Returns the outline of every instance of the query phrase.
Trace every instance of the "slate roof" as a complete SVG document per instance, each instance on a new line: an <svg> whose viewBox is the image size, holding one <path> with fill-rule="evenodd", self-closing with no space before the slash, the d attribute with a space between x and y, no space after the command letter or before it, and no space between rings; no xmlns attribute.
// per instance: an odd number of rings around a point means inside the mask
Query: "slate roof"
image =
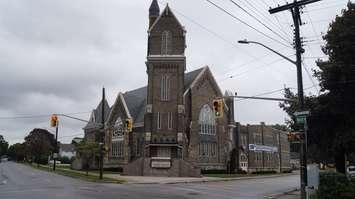
<svg viewBox="0 0 355 199"><path fill-rule="evenodd" d="M147 88L146 86L130 91L129 91L123 94L124 98L131 115L133 118L134 123L139 123L144 122L144 117L145 109L147 94ZM198 75L204 68L199 68L199 69L192 71L188 73L185 73L184 80L184 90L187 90Z"/></svg>
<svg viewBox="0 0 355 199"><path fill-rule="evenodd" d="M135 124L144 122L144 117L145 109L147 94L147 86L145 86L137 89L125 92L123 95L125 101L128 109L132 117ZM201 72L205 67L192 71L187 73L185 73L184 80L184 90L186 91ZM84 129L88 129L98 127L97 123L102 123L101 122L101 101L100 103L95 110L94 108L92 113L94 118L96 119L93 122L91 117L89 124L88 122ZM112 108L112 107L109 106L107 101L105 99L105 123L107 119ZM96 124L95 121L97 122Z"/></svg>
<svg viewBox="0 0 355 199"><path fill-rule="evenodd" d="M160 10L157 0L153 0L151 5L149 9L149 16L159 16L160 12Z"/></svg>
<svg viewBox="0 0 355 199"><path fill-rule="evenodd" d="M98 106L92 112L92 118L91 116L90 120L84 128L85 129L93 128L98 127L98 123L101 123L102 121L102 100L101 100ZM104 114L104 121L106 122L107 119L111 110L111 109L106 99L105 98L104 105L104 110L105 108Z"/></svg>
<svg viewBox="0 0 355 199"><path fill-rule="evenodd" d="M127 107L130 113L133 118L133 120L135 123L139 122L143 122L144 118L144 109L146 104L147 92L147 88L146 86L130 91L129 91L123 94Z"/></svg>

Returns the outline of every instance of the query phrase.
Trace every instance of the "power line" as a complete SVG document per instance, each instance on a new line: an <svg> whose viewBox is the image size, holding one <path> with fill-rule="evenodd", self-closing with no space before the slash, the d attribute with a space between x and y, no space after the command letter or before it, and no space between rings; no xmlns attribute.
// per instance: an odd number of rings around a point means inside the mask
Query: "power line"
<svg viewBox="0 0 355 199"><path fill-rule="evenodd" d="M308 76L308 77L310 80L312 84L315 88L318 93L320 92L315 83L312 77L312 76L309 71L306 64L305 63L304 61L303 63L303 67L305 70Z"/></svg>
<svg viewBox="0 0 355 199"><path fill-rule="evenodd" d="M265 58L269 57L270 54L273 54L271 53L269 53L264 56L259 56L257 57L253 55L253 54L246 51L242 48L239 48L235 43L228 40L219 34L215 32L203 25L198 22L190 17L182 13L181 11L174 9L171 8L173 11L185 18L194 24L198 26L204 30L208 32L219 39L227 43L236 48L245 54L255 59L252 60L247 62L246 62L237 66L232 69L230 68L221 72L224 74L227 72L232 71L249 64L255 62L260 61ZM289 47L290 46L286 46L278 50L278 51L283 50L287 47L288 49ZM159 4L163 4L161 3L159 2Z"/></svg>
<svg viewBox="0 0 355 199"><path fill-rule="evenodd" d="M220 10L233 18L243 24L254 30L264 36L282 45L287 47L292 48L291 46L287 45L280 41L266 34L252 26L246 22L237 17L226 10L220 6L210 0L205 0L209 3Z"/></svg>
<svg viewBox="0 0 355 199"><path fill-rule="evenodd" d="M247 55L255 59L259 59L260 58L253 55L253 54L248 52L244 49L237 46L234 42L230 41L221 35L203 25L195 20L179 11L180 10L169 8L178 14L185 18L192 23L196 25L209 33L222 41L226 43L227 43L233 47L234 47L239 50L246 55ZM161 4L160 1L159 4Z"/></svg>
<svg viewBox="0 0 355 199"><path fill-rule="evenodd" d="M223 71L222 70L223 76L224 76L226 72L230 72L235 70L240 69L244 66L248 65L257 61L261 60L265 58L270 57L270 55L274 54L273 53L268 51L266 55L262 56L260 56L256 59L252 60L248 62L246 62L236 66L233 66L233 68L229 67L229 68ZM285 49L287 47L283 47L285 48L282 48L276 51L280 51ZM267 64L266 62L265 64Z"/></svg>
<svg viewBox="0 0 355 199"><path fill-rule="evenodd" d="M265 23L267 23L271 25L276 27L277 28L283 33L284 33L287 39L286 39L277 33L274 32L276 31L271 30L274 33L284 40L288 43L290 43L289 36L283 29L280 24L280 27L275 24L269 17L264 14L257 8L247 0L244 0L244 6L247 7L249 6L250 11L257 15L263 19L264 19ZM252 16L247 10L242 8L242 6L238 5L237 4L235 1L230 0L232 3L240 8L250 16L257 20L262 25L270 30L267 26L258 19L257 18L256 16ZM242 3L241 0L240 3ZM266 22L265 20L266 18Z"/></svg>
<svg viewBox="0 0 355 199"><path fill-rule="evenodd" d="M296 88L288 87L284 88L275 90L262 93L257 94L252 96L253 97L258 97L272 94L277 93L284 90L288 88L291 89L296 90ZM315 87L313 84L312 86L305 88L304 87L304 91ZM237 99L239 100L234 100L237 101L250 100L248 99Z"/></svg>
<svg viewBox="0 0 355 199"><path fill-rule="evenodd" d="M344 6L343 2L342 4L336 4L332 6L325 7L312 9L308 10L308 12L314 11L325 10L323 9L328 9L341 6Z"/></svg>
<svg viewBox="0 0 355 199"><path fill-rule="evenodd" d="M21 115L25 115L23 116L13 116L9 117L5 116L0 117L0 119L23 119L40 118L49 117L53 114L47 114L33 115L19 114ZM91 111L89 112L81 112L67 113L64 114L68 115L73 115L84 114L91 113Z"/></svg>
<svg viewBox="0 0 355 199"><path fill-rule="evenodd" d="M286 32L284 27L282 26L280 21L277 15L272 15L276 20L279 25L281 31L288 37L293 38L293 36L290 32ZM271 7L271 6L266 3L265 0L262 0L263 4L265 5L267 9L266 10ZM287 19L286 21L289 27L290 27L292 26L288 23ZM275 0L272 1L276 4L278 4L275 1ZM244 0L244 1L249 2L248 0ZM285 15L287 14L283 13L285 17Z"/></svg>
<svg viewBox="0 0 355 199"><path fill-rule="evenodd" d="M198 22L190 17L184 14L180 11L175 9L173 9L173 11L185 18L194 24L198 26L204 30L208 32L214 36L227 43L240 50L242 49L240 48L232 42L228 40L219 34L215 32L203 25ZM241 67L257 61L261 61L264 58L268 57L271 53L269 53L264 56L259 56L257 57L252 55L252 53L241 51L242 52L249 56L253 57L254 59L250 61L246 62L235 67L233 68L237 68L237 69ZM228 70L224 70L223 73L234 70L236 69L226 69ZM282 50L286 48L290 48L290 46L287 46L285 47L279 50ZM266 65L271 64L269 63L263 63ZM161 3L159 2L159 4L163 4Z"/></svg>
<svg viewBox="0 0 355 199"><path fill-rule="evenodd" d="M273 33L278 36L282 39L287 42L290 42L278 33L276 32L264 23L261 21L256 17L250 13L245 9L238 4L233 0L230 0L231 2L239 8L241 9L251 17L261 24L262 25Z"/></svg>
<svg viewBox="0 0 355 199"><path fill-rule="evenodd" d="M310 56L308 57L303 57L303 59L317 59L324 58L328 58L328 56Z"/></svg>
<svg viewBox="0 0 355 199"><path fill-rule="evenodd" d="M315 36L316 34L317 36L317 30L316 32L315 27L310 16L309 12L306 11L308 11L306 6L305 8L303 8L305 9L309 20L313 31ZM319 36L318 38L320 38Z"/></svg>
<svg viewBox="0 0 355 199"><path fill-rule="evenodd" d="M269 66L280 61L284 60L284 58L280 58L273 60L274 61L268 63L265 65L260 66L255 68L250 69L246 71L232 75L231 75L228 77L222 80L223 81L227 80L228 79L234 78L240 76L253 70L259 69L260 68ZM294 54L287 56L288 57L294 56L292 55Z"/></svg>
<svg viewBox="0 0 355 199"><path fill-rule="evenodd" d="M278 17L276 16L278 15L271 15L274 16L274 17L279 25L281 31L284 32L285 35L293 37L292 36L292 34L288 33L286 33L286 32L281 24L281 23ZM263 0L262 1L266 6L267 8L271 7ZM272 1L276 2L274 0Z"/></svg>

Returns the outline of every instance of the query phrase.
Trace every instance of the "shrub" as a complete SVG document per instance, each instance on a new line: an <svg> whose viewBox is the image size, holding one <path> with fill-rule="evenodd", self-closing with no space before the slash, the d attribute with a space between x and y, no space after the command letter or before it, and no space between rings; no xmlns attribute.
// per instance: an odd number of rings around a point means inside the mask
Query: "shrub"
<svg viewBox="0 0 355 199"><path fill-rule="evenodd" d="M73 158L70 158L66 156L64 156L60 158L60 160L62 164L71 164L73 160Z"/></svg>
<svg viewBox="0 0 355 199"><path fill-rule="evenodd" d="M277 172L273 170L268 170L270 171L257 171L251 173L253 174L276 174Z"/></svg>
<svg viewBox="0 0 355 199"><path fill-rule="evenodd" d="M227 174L227 171L225 170L220 170L214 169L216 170L201 170L201 173L204 174Z"/></svg>
<svg viewBox="0 0 355 199"><path fill-rule="evenodd" d="M240 169L239 169L235 172L238 174L247 174L247 171Z"/></svg>
<svg viewBox="0 0 355 199"><path fill-rule="evenodd" d="M347 199L353 199L355 195L355 185L354 180L348 180L348 178L343 174L335 172L323 172L325 173L320 173L320 183L317 195L318 195L318 198L323 199L332 199L336 198Z"/></svg>

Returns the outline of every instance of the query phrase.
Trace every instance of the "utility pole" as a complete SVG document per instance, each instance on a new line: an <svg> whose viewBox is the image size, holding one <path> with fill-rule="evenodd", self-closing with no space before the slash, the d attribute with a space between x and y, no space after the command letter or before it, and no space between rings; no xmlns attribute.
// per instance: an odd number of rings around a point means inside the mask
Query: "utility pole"
<svg viewBox="0 0 355 199"><path fill-rule="evenodd" d="M279 152L279 161L280 169L280 173L282 173L282 152L281 137L281 132L278 132L278 138Z"/></svg>
<svg viewBox="0 0 355 199"><path fill-rule="evenodd" d="M100 151L100 155L99 168L100 172L99 179L103 179L103 166L104 156L103 152L104 144L104 138L105 134L104 130L105 116L105 109L104 111L105 105L104 107L105 99L105 88L103 88L102 93L102 100L101 105L102 110L101 115L102 113L101 122L101 127L99 145Z"/></svg>
<svg viewBox="0 0 355 199"><path fill-rule="evenodd" d="M303 90L302 69L302 59L301 55L304 53L304 49L302 48L302 44L300 36L300 27L302 23L300 15L300 8L308 4L313 3L320 1L321 0L304 0L298 1L296 0L292 3L288 4L274 8L269 10L269 13L272 14L283 11L287 10L291 11L294 24L294 36L296 53L297 79L298 86L298 90L299 110L304 112L304 99ZM300 155L301 170L300 174L301 182L301 199L306 199L307 173L307 147L306 149L307 140L305 139L301 140ZM307 131L304 131L305 135L304 137L306 138Z"/></svg>

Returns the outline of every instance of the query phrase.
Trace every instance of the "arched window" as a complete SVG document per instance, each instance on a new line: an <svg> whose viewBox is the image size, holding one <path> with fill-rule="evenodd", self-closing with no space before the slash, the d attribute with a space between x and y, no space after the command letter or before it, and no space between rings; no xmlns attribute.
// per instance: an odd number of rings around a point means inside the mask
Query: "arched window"
<svg viewBox="0 0 355 199"><path fill-rule="evenodd" d="M164 101L169 101L170 95L169 97L170 93L170 76L166 75L162 75L161 79L161 83L160 87L161 91L161 100Z"/></svg>
<svg viewBox="0 0 355 199"><path fill-rule="evenodd" d="M215 135L216 133L216 120L213 112L211 108L207 104L203 106L200 112L199 116L200 134Z"/></svg>
<svg viewBox="0 0 355 199"><path fill-rule="evenodd" d="M123 137L123 124L121 118L120 119L119 117L115 123L113 132L112 137L112 139L113 141L122 139Z"/></svg>
<svg viewBox="0 0 355 199"><path fill-rule="evenodd" d="M111 152L113 157L123 157L124 153L123 154L124 150L123 137L124 132L123 125L121 118L118 118L114 126L114 129L112 135L112 141Z"/></svg>
<svg viewBox="0 0 355 199"><path fill-rule="evenodd" d="M170 31L163 31L162 35L161 52L162 55L166 55L171 54L172 40L172 35Z"/></svg>

